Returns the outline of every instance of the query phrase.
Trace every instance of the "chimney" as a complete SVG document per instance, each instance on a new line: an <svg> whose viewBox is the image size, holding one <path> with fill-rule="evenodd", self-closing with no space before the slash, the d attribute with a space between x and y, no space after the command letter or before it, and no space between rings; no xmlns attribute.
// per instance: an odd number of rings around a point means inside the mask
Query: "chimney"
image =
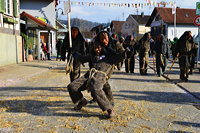
<svg viewBox="0 0 200 133"><path fill-rule="evenodd" d="M141 12L141 16L143 19L144 15L144 12Z"/></svg>

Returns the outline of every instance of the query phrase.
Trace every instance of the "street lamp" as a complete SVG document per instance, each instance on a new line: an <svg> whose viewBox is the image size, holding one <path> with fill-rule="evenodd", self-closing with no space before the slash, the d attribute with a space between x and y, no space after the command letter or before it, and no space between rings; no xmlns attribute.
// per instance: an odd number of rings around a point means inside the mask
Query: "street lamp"
<svg viewBox="0 0 200 133"><path fill-rule="evenodd" d="M58 15L60 9L61 11L61 15L64 15L63 9L61 8L57 8L56 11L56 20L58 20Z"/></svg>
<svg viewBox="0 0 200 133"><path fill-rule="evenodd" d="M60 9L61 11L61 15L64 15L63 10L62 8L58 8L54 11L56 11L56 29L59 27L57 26L58 20L58 15ZM58 38L57 39L58 36L58 30L56 33L56 41Z"/></svg>

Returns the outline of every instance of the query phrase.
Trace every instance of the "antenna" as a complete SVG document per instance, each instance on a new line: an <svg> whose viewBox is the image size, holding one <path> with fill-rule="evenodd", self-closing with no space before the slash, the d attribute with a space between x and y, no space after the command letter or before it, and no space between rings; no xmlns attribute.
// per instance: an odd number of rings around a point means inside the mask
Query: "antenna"
<svg viewBox="0 0 200 133"><path fill-rule="evenodd" d="M139 12L139 11L138 7L136 10L137 16Z"/></svg>
<svg viewBox="0 0 200 133"><path fill-rule="evenodd" d="M124 11L122 14L122 21L124 21Z"/></svg>

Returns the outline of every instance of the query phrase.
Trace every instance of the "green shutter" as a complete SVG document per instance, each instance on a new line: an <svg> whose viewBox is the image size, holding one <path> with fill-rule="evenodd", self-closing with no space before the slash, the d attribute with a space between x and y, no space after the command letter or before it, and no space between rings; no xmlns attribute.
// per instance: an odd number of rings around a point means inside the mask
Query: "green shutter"
<svg viewBox="0 0 200 133"><path fill-rule="evenodd" d="M14 17L18 17L18 7L17 0L13 0L13 13Z"/></svg>
<svg viewBox="0 0 200 133"><path fill-rule="evenodd" d="M5 12L5 0L0 0L0 12L3 13Z"/></svg>

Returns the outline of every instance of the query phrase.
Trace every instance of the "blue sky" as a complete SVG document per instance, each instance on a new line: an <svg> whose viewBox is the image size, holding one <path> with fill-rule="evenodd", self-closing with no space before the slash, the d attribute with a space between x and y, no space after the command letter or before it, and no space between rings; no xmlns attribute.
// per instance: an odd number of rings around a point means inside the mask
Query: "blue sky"
<svg viewBox="0 0 200 133"><path fill-rule="evenodd" d="M109 22L113 20L117 20L121 21L123 20L125 21L127 17L131 14L141 14L141 12L144 12L145 15L150 15L154 8L154 6L146 6L142 8L141 7L137 8L130 6L132 7L122 6L124 7L112 6L108 6L100 5L90 6L86 5L78 4L78 2L82 2L105 3L117 3L115 4L122 3L131 3L129 4L135 3L139 4L140 3L142 4L147 3L147 0L71 0L71 2L76 2L76 5L75 3L71 5L71 18L78 18L100 23L105 23ZM176 5L182 8L191 8L195 9L196 7L196 2L200 2L200 0L150 0L150 1L159 3L159 2L163 1L168 2L176 2ZM64 15L59 15L61 14L61 10L58 10L59 17L57 18L66 20L68 16ZM61 2L66 0L60 0L60 5L59 3L58 8L63 8L63 2ZM172 7L168 5L167 7ZM137 11L138 8L138 13Z"/></svg>

